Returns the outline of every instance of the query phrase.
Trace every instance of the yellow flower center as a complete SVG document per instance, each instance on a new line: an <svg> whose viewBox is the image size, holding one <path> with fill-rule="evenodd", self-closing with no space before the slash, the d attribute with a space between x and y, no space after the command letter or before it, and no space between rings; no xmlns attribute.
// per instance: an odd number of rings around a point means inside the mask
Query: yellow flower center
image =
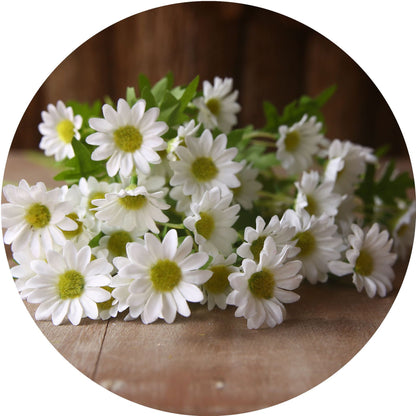
<svg viewBox="0 0 416 416"><path fill-rule="evenodd" d="M296 246L300 248L301 252L300 250L299 256L304 257L306 257L313 253L316 247L316 242L315 238L311 232L309 231L305 231L303 232L299 232L295 237L297 240Z"/></svg>
<svg viewBox="0 0 416 416"><path fill-rule="evenodd" d="M137 150L141 147L143 141L143 137L138 129L130 125L125 126L121 127L114 131L113 136L114 134L114 140L116 144L122 151L126 152L131 153Z"/></svg>
<svg viewBox="0 0 416 416"><path fill-rule="evenodd" d="M202 236L206 239L208 240L212 234L215 228L215 223L213 218L210 214L202 212L201 211L200 216L201 218L195 224L196 231Z"/></svg>
<svg viewBox="0 0 416 416"><path fill-rule="evenodd" d="M362 249L356 261L355 270L356 273L362 276L370 276L374 269L374 265L373 258L370 253L369 253L364 249Z"/></svg>
<svg viewBox="0 0 416 416"><path fill-rule="evenodd" d="M49 224L51 217L50 211L46 206L39 203L35 203L30 206L27 210L25 216L25 220L34 228L43 228Z"/></svg>
<svg viewBox="0 0 416 416"><path fill-rule="evenodd" d="M200 182L205 182L214 179L218 173L218 169L214 163L211 158L205 157L199 157L192 163L191 167L191 171L195 178Z"/></svg>
<svg viewBox="0 0 416 416"><path fill-rule="evenodd" d="M57 132L60 140L67 144L71 142L73 138L74 134L74 125L70 120L66 119L59 122L56 127Z"/></svg>
<svg viewBox="0 0 416 416"><path fill-rule="evenodd" d="M157 261L150 269L150 279L153 285L154 289L160 292L168 292L173 290L179 283L181 281L182 275L181 269L179 267L176 263L168 259L162 259Z"/></svg>
<svg viewBox="0 0 416 416"><path fill-rule="evenodd" d="M264 242L266 238L266 236L261 236L256 239L256 240L252 242L250 249L254 257L254 260L258 263L260 259L260 253L264 246Z"/></svg>
<svg viewBox="0 0 416 416"><path fill-rule="evenodd" d="M112 307L112 303L114 299L113 297L109 297L111 298L106 301L97 303L98 310L101 311L107 310L111 308ZM101 288L107 290L111 294L113 290L114 289L108 286L104 286Z"/></svg>
<svg viewBox="0 0 416 416"><path fill-rule="evenodd" d="M91 201L98 199L105 199L105 193L103 192L95 192L91 194L90 194L88 202L88 207L90 210L96 208L96 205Z"/></svg>
<svg viewBox="0 0 416 416"><path fill-rule="evenodd" d="M210 98L206 103L206 105L210 112L216 116L218 116L220 112L221 108L221 102L216 98Z"/></svg>
<svg viewBox="0 0 416 416"><path fill-rule="evenodd" d="M248 282L248 286L250 291L255 297L264 299L268 299L272 298L274 294L275 282L272 273L265 269L261 271L255 273L249 278Z"/></svg>
<svg viewBox="0 0 416 416"><path fill-rule="evenodd" d="M300 137L299 132L295 130L287 133L284 141L285 145L286 151L290 152L294 152L297 148L299 145L300 141Z"/></svg>
<svg viewBox="0 0 416 416"><path fill-rule="evenodd" d="M308 195L306 197L307 203L307 207L306 205L305 209L310 215L317 215L318 206L315 199L312 196Z"/></svg>
<svg viewBox="0 0 416 416"><path fill-rule="evenodd" d="M224 265L213 265L210 269L213 273L210 279L204 284L204 288L209 292L214 294L218 294L222 293L229 287L229 283L228 278L230 271L228 267Z"/></svg>
<svg viewBox="0 0 416 416"><path fill-rule="evenodd" d="M125 208L129 210L138 210L142 208L146 203L147 200L145 196L141 195L134 196L128 195L125 196L119 199L119 203Z"/></svg>
<svg viewBox="0 0 416 416"><path fill-rule="evenodd" d="M117 257L118 256L126 256L126 244L133 241L129 233L125 231L119 231L112 234L109 239L107 244L107 248L113 256Z"/></svg>
<svg viewBox="0 0 416 416"><path fill-rule="evenodd" d="M83 275L81 275L78 271L74 270L69 270L59 276L58 287L58 294L61 299L71 299L79 297L83 292L85 284L85 280Z"/></svg>
<svg viewBox="0 0 416 416"><path fill-rule="evenodd" d="M66 239L71 239L81 234L83 230L83 224L79 219L77 214L75 213L71 213L67 215L67 217L74 221L77 225L77 227L75 230L67 231L64 230L62 231Z"/></svg>

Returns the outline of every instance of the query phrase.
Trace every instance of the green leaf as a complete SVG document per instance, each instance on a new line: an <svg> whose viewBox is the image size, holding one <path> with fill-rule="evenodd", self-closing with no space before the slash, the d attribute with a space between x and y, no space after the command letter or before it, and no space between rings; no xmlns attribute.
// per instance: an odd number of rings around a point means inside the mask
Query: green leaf
<svg viewBox="0 0 416 416"><path fill-rule="evenodd" d="M140 95L143 95L143 89L146 88L151 89L151 85L149 79L143 74L139 74L138 79L138 84Z"/></svg>
<svg viewBox="0 0 416 416"><path fill-rule="evenodd" d="M143 98L146 102L146 110L153 107L157 107L157 104L155 99L149 87L145 86L141 91L141 98Z"/></svg>
<svg viewBox="0 0 416 416"><path fill-rule="evenodd" d="M100 239L105 235L103 234L105 233L101 232L98 234L93 238L92 238L88 244L91 248L94 248L98 246L99 244Z"/></svg>
<svg viewBox="0 0 416 416"><path fill-rule="evenodd" d="M165 94L168 88L168 84L169 82L167 78L165 78L167 77L163 78L154 85L151 90L152 94L154 97L156 102L160 105Z"/></svg>
<svg viewBox="0 0 416 416"><path fill-rule="evenodd" d="M186 108L189 103L195 96L199 83L199 76L196 76L186 88L183 93L182 97L180 98L181 104L180 110L182 111Z"/></svg>
<svg viewBox="0 0 416 416"><path fill-rule="evenodd" d="M266 120L266 125L264 129L265 131L272 132L276 132L278 129L279 124L278 123L279 118L277 109L276 108L273 104L267 101L266 100L263 104L263 107L264 113Z"/></svg>
<svg viewBox="0 0 416 416"><path fill-rule="evenodd" d="M135 88L133 87L127 87L126 92L126 100L128 103L131 108L138 100L137 96L136 95Z"/></svg>
<svg viewBox="0 0 416 416"><path fill-rule="evenodd" d="M333 95L336 91L337 90L337 86L336 85L332 85L319 94L315 99L315 101L318 106L318 107L322 107Z"/></svg>

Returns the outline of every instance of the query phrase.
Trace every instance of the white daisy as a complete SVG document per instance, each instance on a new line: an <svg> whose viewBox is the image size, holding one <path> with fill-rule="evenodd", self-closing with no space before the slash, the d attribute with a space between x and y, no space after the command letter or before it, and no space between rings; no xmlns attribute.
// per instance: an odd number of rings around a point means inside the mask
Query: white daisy
<svg viewBox="0 0 416 416"><path fill-rule="evenodd" d="M144 186L139 186L135 187L123 189L116 193L110 193L106 194L104 199L97 199L93 200L93 204L97 206L96 211L96 217L107 225L121 228L127 231L137 230L142 234L149 230L155 233L159 232L155 222L166 222L170 219L161 211L170 207L163 199L164 195L163 191L149 193Z"/></svg>
<svg viewBox="0 0 416 416"><path fill-rule="evenodd" d="M242 265L242 272L232 273L229 277L230 284L233 290L227 297L227 303L237 306L235 317L244 316L247 320L248 329L258 329L265 323L268 327L273 327L283 322L287 311L282 303L291 303L298 300L299 296L291 291L298 287L302 280L302 276L298 274L302 266L301 262L297 260L285 262L286 258L286 249L278 253L272 238L267 236L258 265L254 260L244 259Z"/></svg>
<svg viewBox="0 0 416 416"><path fill-rule="evenodd" d="M328 181L320 184L320 179L318 171L312 171L310 172L303 172L300 182L295 182L295 185L298 191L295 203L295 207L296 211L304 209L311 215L319 216L326 214L329 216L333 216L337 215L339 206L344 198L340 195L333 192L334 183Z"/></svg>
<svg viewBox="0 0 416 416"><path fill-rule="evenodd" d="M99 241L99 246L100 250L107 250L107 258L111 263L115 257L126 256L126 247L127 243L141 241L139 234L134 230L130 232L120 228L107 226L103 223L103 228L102 230L104 234Z"/></svg>
<svg viewBox="0 0 416 416"><path fill-rule="evenodd" d="M173 186L183 186L183 191L185 195L192 195L199 200L206 191L218 186L223 194L229 193L231 188L238 188L241 184L235 175L243 168L240 163L232 161L239 151L235 148L226 148L227 142L227 138L224 134L220 134L214 141L210 130L205 130L200 138L188 137L185 140L186 147L180 145L176 150L179 160L171 162L170 165L174 173L169 183Z"/></svg>
<svg viewBox="0 0 416 416"><path fill-rule="evenodd" d="M242 109L236 101L238 97L238 91L236 90L232 91L233 85L233 80L229 78L222 79L218 77L215 77L213 86L209 81L203 81L203 96L196 98L193 102L195 106L199 109L198 120L199 122L203 123L205 128L210 129L218 128L225 133L229 133L233 126L237 124L237 119L236 114Z"/></svg>
<svg viewBox="0 0 416 416"><path fill-rule="evenodd" d="M37 320L44 320L51 317L54 325L60 325L66 316L73 325L78 325L84 315L92 319L96 319L98 315L97 303L107 301L110 297L110 293L101 287L109 284L112 266L103 258L91 260L91 247L85 246L78 251L72 242L67 242L61 254L51 250L46 253L46 261L38 260L32 261L31 266L36 274L26 285L33 290L28 297L28 301L32 303L40 303L35 315Z"/></svg>
<svg viewBox="0 0 416 416"><path fill-rule="evenodd" d="M277 148L276 157L289 174L297 174L310 168L313 163L313 157L320 151L320 146L325 144L324 137L320 132L322 127L322 123L318 122L315 116L309 117L305 114L300 121L294 124L290 127L283 125L279 127L279 138L276 144Z"/></svg>
<svg viewBox="0 0 416 416"><path fill-rule="evenodd" d="M328 162L324 173L325 181L329 181L334 183L334 191L343 194L351 194L365 171L367 163L375 163L377 159L373 154L373 150L348 141L341 141L336 138L331 144L328 150Z"/></svg>
<svg viewBox="0 0 416 416"><path fill-rule="evenodd" d="M31 262L34 260L44 260L33 256L32 252L28 249L24 249L13 253L13 258L17 265L11 268L11 273L15 280L16 287L20 294L22 299L26 299L33 289L27 288L26 284L30 279L36 275L31 266Z"/></svg>
<svg viewBox="0 0 416 416"><path fill-rule="evenodd" d="M183 222L186 227L194 233L194 237L201 250L213 255L220 253L224 255L229 255L232 250L232 244L237 240L238 236L237 231L232 227L238 218L237 214L240 209L238 204L230 206L232 199L232 194L230 193L222 197L219 188L214 188L205 193L199 203L193 202L191 205L192 216L185 218Z"/></svg>
<svg viewBox="0 0 416 416"><path fill-rule="evenodd" d="M258 192L262 189L262 184L256 180L258 174L258 170L254 168L244 160L240 162L243 167L241 171L236 174L237 178L241 184L239 187L232 189L235 201L241 205L244 209L249 210L253 208L253 201L257 200L258 196Z"/></svg>
<svg viewBox="0 0 416 416"><path fill-rule="evenodd" d="M192 120L179 127L177 133L179 134L175 138L170 140L167 145L167 159L171 161L177 160L176 150L180 145L184 143L185 139L188 137L195 137L200 127L200 123L195 126L195 120Z"/></svg>
<svg viewBox="0 0 416 416"><path fill-rule="evenodd" d="M191 215L191 211L190 206L193 200L192 195L185 195L183 192L183 187L181 186L176 186L172 188L169 194L169 195L172 199L176 201L176 206L175 208L177 212L182 213L186 215Z"/></svg>
<svg viewBox="0 0 416 416"><path fill-rule="evenodd" d="M112 293L114 289L115 288L111 287L111 283L107 286L103 286L102 288L109 292L110 296L110 297L107 301L97 303L98 313L98 317L102 320L107 320L113 317L113 318L117 316L118 312L118 302L112 295Z"/></svg>
<svg viewBox="0 0 416 416"><path fill-rule="evenodd" d="M208 269L213 273L209 280L202 285L202 290L205 297L201 303L203 304L207 303L208 309L210 311L216 306L219 308L224 310L227 306L226 299L228 295L231 291L231 287L229 283L228 276L232 273L239 272L238 268L234 266L237 258L237 254L233 253L226 258L221 255L216 255L212 260Z"/></svg>
<svg viewBox="0 0 416 416"><path fill-rule="evenodd" d="M44 183L40 182L33 186L29 186L25 180L21 180L18 186L10 185L6 185L3 189L4 195L8 202L10 202L2 205L2 220L3 226L7 228L4 238L5 244L12 244L12 251L19 251L29 247L35 257L39 257L49 249L53 249L56 245L63 246L66 240L62 230L71 231L77 228L77 224L67 216L72 210L70 203L63 201L63 191L59 187L49 191L48 192Z"/></svg>
<svg viewBox="0 0 416 416"><path fill-rule="evenodd" d="M396 222L393 230L394 244L394 249L395 251L401 259L405 259L409 252L413 244L414 238L415 225L416 215L416 201L413 201L410 205L399 218Z"/></svg>
<svg viewBox="0 0 416 416"><path fill-rule="evenodd" d="M89 124L96 132L86 138L88 144L100 146L92 152L92 160L108 160L106 164L108 175L113 178L119 171L122 176L129 176L135 169L146 174L150 173L149 163L156 164L162 161L157 151L166 149L166 142L160 137L169 129L165 122L156 121L159 115L159 109L155 107L145 111L146 103L142 98L131 108L124 99L119 99L117 105L117 111L106 103L102 109L104 118L90 118Z"/></svg>
<svg viewBox="0 0 416 416"><path fill-rule="evenodd" d="M66 107L62 101L58 101L56 106L49 104L46 111L42 111L41 115L43 122L39 124L38 128L42 136L39 146L44 151L46 156L54 156L56 161L60 161L67 157L70 159L75 156L71 143L73 138L80 140L80 135L79 130L82 125L82 118L79 114L74 116L72 107Z"/></svg>
<svg viewBox="0 0 416 416"><path fill-rule="evenodd" d="M208 255L204 253L197 253L191 254L193 242L191 237L186 237L182 244L178 247L178 239L176 230L170 230L161 243L153 234L147 233L144 237L145 244L131 243L127 245L127 253L128 263L124 260L120 262L116 260L115 264L121 267L118 272L119 277L123 279L133 279L129 287L130 294L127 300L129 307L129 317L134 319L140 316L143 323L148 324L159 318L163 319L168 323L173 323L177 313L187 317L191 312L186 301L195 302L201 302L204 296L198 286L206 282L210 277L212 272L208 270L198 270L208 261ZM115 288L112 295L116 298L118 294Z"/></svg>
<svg viewBox="0 0 416 416"><path fill-rule="evenodd" d="M304 210L296 213L292 210L287 210L283 215L281 223L296 227L296 232L295 237L296 245L300 250L296 257L297 259L301 260L303 264L301 273L310 283L315 284L318 282L326 282L328 277L328 263L333 260L338 260L341 256L340 252L343 244L342 240L337 233L337 227L334 223L334 218L323 215L319 217L311 216Z"/></svg>
<svg viewBox="0 0 416 416"><path fill-rule="evenodd" d="M353 274L353 282L360 293L364 287L368 296L372 298L377 294L383 298L393 288L392 283L395 275L392 266L396 260L397 255L390 252L393 242L386 230L380 232L379 226L376 222L368 231L365 231L355 224L351 225L352 234L348 238L351 247L346 251L346 258L348 262L336 261L330 262L330 271L336 275L341 276L348 274Z"/></svg>
<svg viewBox="0 0 416 416"><path fill-rule="evenodd" d="M287 245L292 246L287 251L287 256L292 257L299 252L299 248L295 248L295 242L293 241L296 231L296 227L280 222L279 217L276 215L272 217L267 225L263 218L259 216L256 219L256 228L246 227L244 233L244 242L237 248L237 254L244 259L246 258L251 259L258 263L260 258L260 254L263 249L265 240L269 236L273 238L278 251L282 251Z"/></svg>

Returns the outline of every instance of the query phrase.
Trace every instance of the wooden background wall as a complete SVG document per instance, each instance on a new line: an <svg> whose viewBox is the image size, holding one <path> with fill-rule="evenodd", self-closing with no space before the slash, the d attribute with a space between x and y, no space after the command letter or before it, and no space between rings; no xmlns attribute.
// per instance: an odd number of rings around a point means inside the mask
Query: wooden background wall
<svg viewBox="0 0 416 416"><path fill-rule="evenodd" d="M406 148L398 126L385 100L365 73L344 53L327 39L301 24L271 11L238 4L215 2L191 2L159 8L130 17L104 30L83 44L61 63L41 87L28 108L18 128L12 147L17 148L37 148L40 138L37 127L40 121L40 113L48 103L55 103L58 99L90 102L108 95L114 99L124 96L126 87L136 85L137 75L143 71L154 83L171 70L177 84L187 83L199 74L202 80L213 80L214 76L233 77L240 94L239 101L243 108L239 118L239 125L253 124L258 127L263 126L262 102L267 99L280 108L303 93L315 95L332 84L337 84L338 90L324 110L328 126L327 136L331 138L347 139L374 147L390 143L395 154L406 154Z"/></svg>

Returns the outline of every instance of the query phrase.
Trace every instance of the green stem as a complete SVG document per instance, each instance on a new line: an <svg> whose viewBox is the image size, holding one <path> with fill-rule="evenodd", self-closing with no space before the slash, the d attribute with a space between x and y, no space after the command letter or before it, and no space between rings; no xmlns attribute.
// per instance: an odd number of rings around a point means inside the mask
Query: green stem
<svg viewBox="0 0 416 416"><path fill-rule="evenodd" d="M266 138L270 139L277 140L277 139L276 135L271 133L260 131L254 131L244 136L246 138Z"/></svg>
<svg viewBox="0 0 416 416"><path fill-rule="evenodd" d="M157 222L157 224L163 226L172 228L177 229L185 229L184 225L182 224L167 223L163 223Z"/></svg>

